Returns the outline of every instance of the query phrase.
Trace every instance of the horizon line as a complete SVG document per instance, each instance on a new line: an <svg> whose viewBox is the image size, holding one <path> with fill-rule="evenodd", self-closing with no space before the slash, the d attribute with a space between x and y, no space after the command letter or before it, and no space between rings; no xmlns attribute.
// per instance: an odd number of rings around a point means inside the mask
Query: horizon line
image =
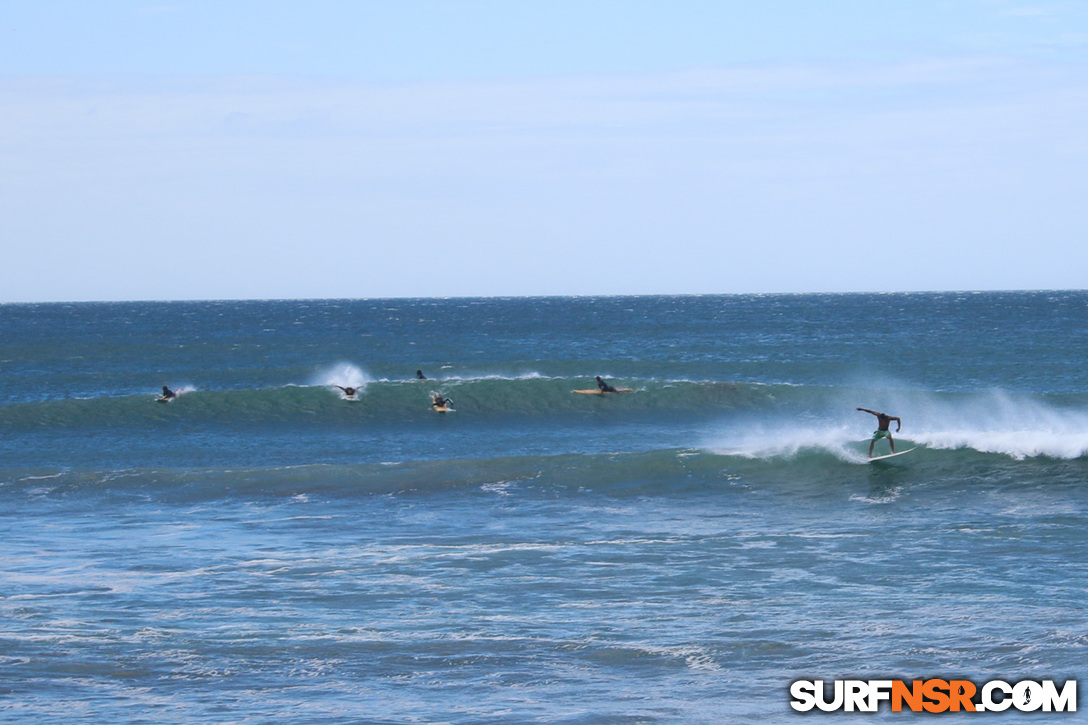
<svg viewBox="0 0 1088 725"><path fill-rule="evenodd" d="M768 297L807 296L891 295L984 294L994 293L1015 294L1039 294L1087 292L1088 288L1017 288L1013 289L930 289L908 290L855 290L851 291L767 292L662 293L566 294L487 295L381 296L337 297L197 298L171 299L101 299L77 300L0 301L0 306L35 305L97 304L136 304L273 302L313 302L443 300L513 300L581 298L606 299L610 298L691 297Z"/></svg>

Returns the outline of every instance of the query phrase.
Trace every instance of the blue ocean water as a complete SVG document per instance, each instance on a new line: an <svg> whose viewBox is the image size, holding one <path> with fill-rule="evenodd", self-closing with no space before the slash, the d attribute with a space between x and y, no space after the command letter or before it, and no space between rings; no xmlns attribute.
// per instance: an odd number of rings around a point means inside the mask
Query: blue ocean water
<svg viewBox="0 0 1088 725"><path fill-rule="evenodd" d="M0 719L6 722L740 723L793 718L788 685L795 679L960 677L976 681L1081 678L1088 658L1088 292L972 293L0 305ZM908 455L870 464L866 454L875 419L858 406L902 417L895 444ZM633 393L607 396L573 394L594 385L595 374ZM451 413L430 410L433 391L453 398ZM155 401L164 384L180 394L167 404ZM941 722L975 722L980 716L945 714ZM354 401L335 386L358 388Z"/></svg>

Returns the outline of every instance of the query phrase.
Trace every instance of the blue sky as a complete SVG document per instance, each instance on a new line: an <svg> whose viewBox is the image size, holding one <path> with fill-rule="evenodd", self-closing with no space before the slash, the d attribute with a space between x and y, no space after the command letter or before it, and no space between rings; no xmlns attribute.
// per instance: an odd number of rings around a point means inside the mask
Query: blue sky
<svg viewBox="0 0 1088 725"><path fill-rule="evenodd" d="M1057 0L675 2L42 2L0 5L0 301L863 291L896 290L1085 288L1088 219L1088 3Z"/></svg>

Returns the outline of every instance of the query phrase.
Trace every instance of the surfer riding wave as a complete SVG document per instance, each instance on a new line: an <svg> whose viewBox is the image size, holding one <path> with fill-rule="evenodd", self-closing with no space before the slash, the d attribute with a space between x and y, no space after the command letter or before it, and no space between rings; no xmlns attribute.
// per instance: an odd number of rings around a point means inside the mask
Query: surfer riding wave
<svg viewBox="0 0 1088 725"><path fill-rule="evenodd" d="M887 415L886 413L874 411L866 408L859 407L855 410L869 413L877 417L878 425L878 429L874 432L870 441L869 452L869 457L872 457L875 443L882 438L887 438L893 455L895 451L894 440L890 431L890 422L895 421L897 425L897 434L901 429L901 420L899 417Z"/></svg>

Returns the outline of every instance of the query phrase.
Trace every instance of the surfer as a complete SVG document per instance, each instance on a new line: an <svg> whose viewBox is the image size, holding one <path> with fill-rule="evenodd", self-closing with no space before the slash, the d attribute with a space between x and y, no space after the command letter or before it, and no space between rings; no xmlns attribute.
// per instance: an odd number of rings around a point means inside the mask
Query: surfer
<svg viewBox="0 0 1088 725"><path fill-rule="evenodd" d="M176 393L164 385L162 388L162 395L159 400L164 401L170 400L176 397Z"/></svg>
<svg viewBox="0 0 1088 725"><path fill-rule="evenodd" d="M897 434L901 429L901 418L894 416L890 416L882 412L878 412L864 408L858 407L856 410L869 413L877 417L878 423L878 428L873 434L870 442L869 451L869 457L872 457L875 442L882 438L887 438L891 448L891 452L895 454L895 447L893 438L889 429L891 421L895 421L897 425Z"/></svg>
<svg viewBox="0 0 1088 725"><path fill-rule="evenodd" d="M422 370L417 369L416 373L417 379L421 380L425 380L426 378L423 373Z"/></svg>
<svg viewBox="0 0 1088 725"><path fill-rule="evenodd" d="M432 393L432 406L436 408L446 408L452 403L452 399L444 397L438 392Z"/></svg>
<svg viewBox="0 0 1088 725"><path fill-rule="evenodd" d="M344 392L346 396L350 397L354 397L356 394L356 389L352 387L344 387L337 385L333 385Z"/></svg>
<svg viewBox="0 0 1088 725"><path fill-rule="evenodd" d="M596 382L599 389L602 393L613 393L617 392L616 388L606 383L600 376L596 376Z"/></svg>

